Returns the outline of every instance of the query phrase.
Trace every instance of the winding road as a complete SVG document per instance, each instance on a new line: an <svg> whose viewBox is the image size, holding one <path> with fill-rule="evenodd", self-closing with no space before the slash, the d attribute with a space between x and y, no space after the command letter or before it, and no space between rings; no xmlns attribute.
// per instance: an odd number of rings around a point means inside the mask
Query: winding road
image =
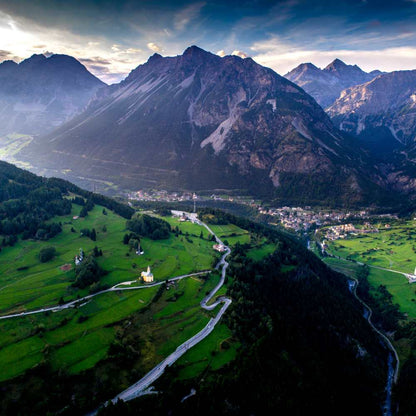
<svg viewBox="0 0 416 416"><path fill-rule="evenodd" d="M88 302L93 298L99 295L106 293L117 291L134 290L145 289L151 287L158 286L169 281L177 281L185 278L194 276L203 275L212 272L209 270L199 272L183 275L171 278L166 281L162 281L151 284L148 284L141 286L119 287L121 286L130 284L135 282L133 281L121 282L108 289L106 289L61 305L43 308L31 311L24 312L0 316L0 320L26 316L46 312L55 312L64 310L70 308L78 307L83 305Z"/></svg>
<svg viewBox="0 0 416 416"><path fill-rule="evenodd" d="M149 386L162 375L166 367L170 366L175 362L191 348L208 336L212 332L219 321L232 302L232 300L224 296L219 297L214 303L208 304L223 285L225 280L226 273L229 263L225 260L231 252L229 247L225 246L225 251L216 267L218 269L222 267L220 280L215 287L200 303L201 308L208 311L214 310L218 305L222 304L221 308L215 317L210 319L207 325L200 331L182 344L172 353L150 371L141 379L120 393L110 401L114 403L120 399L128 401L145 394L154 393ZM116 284L112 287L70 302L62 305L48 307L30 311L0 316L0 320L9 319L47 312L56 312L71 308L83 306L96 296L106 293L118 291L131 290L138 290L161 285L167 281L158 282L141 286L129 286L135 281L127 281ZM214 236L217 243L224 245L223 243L209 227L204 223L196 218L195 214L184 213L190 217L192 222L204 227ZM208 270L179 276L168 279L168 281L177 281L189 277L212 273ZM97 408L96 410L88 414L90 416L94 415L98 412Z"/></svg>
<svg viewBox="0 0 416 416"><path fill-rule="evenodd" d="M230 248L226 246L226 250L216 268L222 267L220 282L215 287L200 303L201 307L206 310L214 310L219 304L223 303L223 305L215 317L210 319L208 323L202 330L179 346L176 350L150 371L141 379L116 396L111 401L114 403L120 399L124 401L128 401L150 392L149 388L154 381L162 375L166 367L170 366L182 356L188 350L197 344L205 338L212 332L219 321L232 302L230 298L224 297L220 297L212 304L208 304L223 285L225 280L226 272L228 265L226 258L231 252ZM224 244L206 224L194 218L193 222L206 228L215 238L218 244ZM97 412L88 414L92 416Z"/></svg>

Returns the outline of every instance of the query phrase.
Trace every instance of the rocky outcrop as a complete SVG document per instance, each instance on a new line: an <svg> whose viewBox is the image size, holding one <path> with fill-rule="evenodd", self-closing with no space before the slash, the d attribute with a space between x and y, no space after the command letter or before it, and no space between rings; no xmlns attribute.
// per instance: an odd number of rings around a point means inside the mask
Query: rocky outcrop
<svg viewBox="0 0 416 416"><path fill-rule="evenodd" d="M361 137L365 139L368 135L379 136L381 141L386 134L391 140L395 140L406 146L414 143L416 139L416 70L412 71L396 71L391 73L379 75L373 80L362 85L355 86L345 90L332 106L328 108L327 112L340 129Z"/></svg>

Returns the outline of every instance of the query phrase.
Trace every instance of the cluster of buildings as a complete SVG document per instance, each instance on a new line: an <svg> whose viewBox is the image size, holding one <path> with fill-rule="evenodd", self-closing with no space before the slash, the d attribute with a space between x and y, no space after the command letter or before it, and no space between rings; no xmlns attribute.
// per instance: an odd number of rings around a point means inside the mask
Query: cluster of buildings
<svg viewBox="0 0 416 416"><path fill-rule="evenodd" d="M225 252L226 251L226 247L222 244L214 244L213 247L213 249L221 253Z"/></svg>
<svg viewBox="0 0 416 416"><path fill-rule="evenodd" d="M194 223L198 221L197 217L197 213L193 212L193 213L186 212L175 210L171 210L172 216L176 218L179 218L177 219L181 222L191 221L190 222Z"/></svg>
<svg viewBox="0 0 416 416"><path fill-rule="evenodd" d="M187 192L169 192L165 190L140 190L136 192L132 192L128 194L128 199L132 200L147 201L152 201L175 202L188 201L198 199L198 197L195 193Z"/></svg>
<svg viewBox="0 0 416 416"><path fill-rule="evenodd" d="M214 194L204 196L191 192L172 192L165 190L141 190L128 193L128 200L152 201L175 202L198 200L204 200L225 201L237 203L251 206L255 208L259 208L261 203L245 196L234 196Z"/></svg>
<svg viewBox="0 0 416 416"><path fill-rule="evenodd" d="M307 231L313 226L319 227L341 222L354 218L359 219L369 218L370 214L366 211L360 211L356 212L350 211L331 211L315 210L310 207L301 208L301 207L286 207L274 208L269 208L259 207L259 213L261 214L268 215L272 217L276 217L277 221L286 228L292 229L296 231Z"/></svg>
<svg viewBox="0 0 416 416"><path fill-rule="evenodd" d="M350 234L377 233L379 232L378 228L377 228L368 222L365 222L362 227L358 228L354 225L350 223L348 224L344 224L340 225L332 226L323 230L324 234L324 238L331 241L339 239L344 239Z"/></svg>

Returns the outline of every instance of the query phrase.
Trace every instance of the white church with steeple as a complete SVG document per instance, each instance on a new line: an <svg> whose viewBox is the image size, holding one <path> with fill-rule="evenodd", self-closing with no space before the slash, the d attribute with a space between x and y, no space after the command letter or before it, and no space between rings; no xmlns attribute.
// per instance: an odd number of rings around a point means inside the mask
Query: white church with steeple
<svg viewBox="0 0 416 416"><path fill-rule="evenodd" d="M145 271L141 272L141 277L142 277L144 282L146 283L150 283L154 281L154 277L152 273L151 272L150 266L148 266L147 271Z"/></svg>

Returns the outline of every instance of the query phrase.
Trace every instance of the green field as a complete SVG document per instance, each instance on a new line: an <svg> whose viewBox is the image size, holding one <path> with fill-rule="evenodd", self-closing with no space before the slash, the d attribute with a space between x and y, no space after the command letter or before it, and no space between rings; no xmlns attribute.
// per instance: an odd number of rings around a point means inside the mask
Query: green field
<svg viewBox="0 0 416 416"><path fill-rule="evenodd" d="M53 369L74 374L106 364L110 346L118 342L129 344L131 339L138 357L132 365L137 376L143 375L185 341L202 329L211 317L216 315L220 307L213 311L204 311L200 306L201 299L214 288L220 277L217 271L206 276L185 278L164 291L157 301L153 301L159 287L101 294L79 307L54 313L45 313L0 321L0 381L16 377L39 363L48 362ZM0 254L0 314L4 314L57 305L61 297L67 302L89 294L87 289L81 290L70 287L75 278L74 257L81 247L86 254L96 246L103 251L103 256L97 258L98 264L109 272L99 283L106 286L137 279L141 271L150 265L156 281L203 270L212 270L218 255L212 248L213 243L206 228L189 222L179 222L177 218L163 217L174 228L178 227L181 232L177 237L173 232L168 239L155 241L145 238L140 239L144 254L139 256L122 243L127 221L107 209L105 215L101 206L95 206L86 218L76 218L82 207L74 205L70 215L52 219L62 223L63 232L48 241L18 240L14 247L5 247ZM205 340L186 353L177 364L180 378L196 377L207 368L216 370L234 358L238 347L229 330L224 324L220 324ZM274 251L274 245L232 224L212 227L214 231L231 245L238 242L251 244L247 254L256 261ZM38 260L39 250L52 245L57 251L55 258L45 264ZM96 242L79 234L82 228L96 229L97 237ZM227 289L225 285L216 296L224 295ZM70 271L60 270L63 265L71 265ZM123 379L128 385L129 379L127 371ZM144 286L139 281L135 285Z"/></svg>
<svg viewBox="0 0 416 416"><path fill-rule="evenodd" d="M239 344L232 340L231 331L223 324L219 324L210 335L198 344L179 359L176 365L179 370L179 378L182 379L192 378L202 373L209 368L214 370L218 369L233 359L236 355Z"/></svg>
<svg viewBox="0 0 416 416"><path fill-rule="evenodd" d="M376 224L379 232L355 236L351 236L347 238L328 242L330 253L343 258L341 259L327 258L323 260L336 270L353 277L359 265L353 262L344 260L349 259L367 264L371 267L368 279L373 291L383 284L393 297L392 302L399 305L401 312L411 320L416 319L416 286L409 283L405 276L385 270L381 270L374 267L381 267L408 273L413 273L416 262L416 245L414 241L416 234L415 221L402 222L396 221L391 223L389 228L381 224Z"/></svg>
<svg viewBox="0 0 416 416"><path fill-rule="evenodd" d="M382 267L407 273L413 273L416 266L416 230L415 221L409 221L405 222L393 222L390 229L381 224L375 224L379 229L379 233L360 234L356 236L352 235L345 239L341 239L332 241L327 241L328 251L337 256L348 258L371 265Z"/></svg>
<svg viewBox="0 0 416 416"><path fill-rule="evenodd" d="M250 243L251 239L250 233L233 224L219 225L210 225L209 226L212 230L223 242L227 241L229 245L233 245L238 242L241 244Z"/></svg>
<svg viewBox="0 0 416 416"><path fill-rule="evenodd" d="M125 332L131 331L135 339L141 339L141 358L134 364L138 374L143 374L163 359L179 345L202 329L217 311L206 312L199 307L200 300L218 283L219 273L213 273L206 278L186 278L164 292L158 302L151 302L159 287L128 291L114 292L98 295L79 308L0 321L0 381L12 378L42 362L48 361L54 369L76 374L93 367L107 356L110 345L116 340L121 328ZM5 247L0 254L0 310L2 314L35 309L57 304L62 296L65 302L87 295L88 290L78 290L70 286L75 278L73 259L81 247L88 254L96 244L103 252L103 256L98 258L99 265L109 272L99 283L109 286L120 282L135 280L143 269L150 265L157 281L180 275L211 269L216 255L206 229L190 222L182 222L170 217L164 218L174 227L178 226L182 233L176 237L173 232L169 239L154 241L142 237L141 244L146 254L138 256L121 242L126 231L124 219L108 210L104 216L102 206L95 206L87 217L74 219L82 208L74 204L70 215L52 219L62 223L63 232L48 241L19 240L13 247ZM236 344L228 341L225 348L220 347L221 342L230 337L225 326L221 325L213 331L205 342L185 355L192 354L182 366L187 375L196 374L195 358L201 353L200 362L205 362L212 352L216 357L209 360L211 367L216 369L234 357ZM46 263L41 263L38 258L40 248L53 245L57 251L56 258ZM248 232L237 227L228 226L222 231L235 239L251 240ZM96 242L79 234L82 228L95 228L97 234ZM62 271L61 266L70 264L72 270ZM126 322L135 323L125 331Z"/></svg>
<svg viewBox="0 0 416 416"><path fill-rule="evenodd" d="M63 227L63 232L48 241L20 241L13 247L5 247L0 254L0 313L35 309L43 306L56 305L62 295L66 301L75 299L78 294L82 296L88 293L84 291L75 291L68 286L75 280L74 270L64 272L59 268L66 264L74 265L74 257L81 247L88 254L96 244L103 252L103 257L99 258L100 265L110 273L101 280L102 285L113 285L120 282L137 279L142 271L150 265L156 280L162 280L179 275L212 268L213 253L211 241L199 238L187 239L183 236L176 237L172 235L168 240L153 241L146 238L141 239L145 255L137 256L134 251L130 251L128 246L122 244L126 220L110 212L106 215L102 214L103 207L96 206L86 218L73 219L81 210L75 206L71 215L59 218ZM40 263L38 256L40 248L54 245L58 255L49 263ZM95 242L89 238L79 236L82 228L95 228L98 237Z"/></svg>
<svg viewBox="0 0 416 416"><path fill-rule="evenodd" d="M276 250L276 246L277 245L273 244L264 243L256 247L249 249L246 256L255 261L258 261L270 254L274 252Z"/></svg>
<svg viewBox="0 0 416 416"><path fill-rule="evenodd" d="M388 291L393 297L392 302L399 305L401 312L405 314L407 320L416 320L416 286L409 284L406 278L399 274L370 267L368 279L371 286L370 292L374 293L380 285L384 285ZM333 269L348 276L355 277L357 270L360 266L355 263L341 259L327 257L322 260ZM397 350L402 364L409 357L411 350L408 340L404 338L397 341L392 340Z"/></svg>
<svg viewBox="0 0 416 416"><path fill-rule="evenodd" d="M15 376L48 358L54 368L74 373L93 367L98 361L106 357L108 348L115 338L117 330L126 318L136 313L136 324L146 345L152 347L143 354L146 359L146 369L150 369L179 345L203 328L209 320L209 315L199 308L199 303L210 283L197 278L186 278L164 293L161 299L155 304L150 304L158 288L153 287L135 291L112 292L97 296L84 306L74 310L24 317L0 322L0 330L8 336L2 338L0 346L0 380L5 380ZM176 301L172 300L175 294L179 295ZM140 310L144 313L137 315Z"/></svg>
<svg viewBox="0 0 416 416"><path fill-rule="evenodd" d="M401 312L405 313L409 319L416 319L416 286L408 283L408 280L402 275L383 270L372 268L370 267L368 279L371 286L375 288L381 285L385 285L387 289L393 296L393 303L397 303L400 307ZM324 258L325 263L335 270L349 276L355 277L356 270L360 265L340 259L330 258Z"/></svg>

